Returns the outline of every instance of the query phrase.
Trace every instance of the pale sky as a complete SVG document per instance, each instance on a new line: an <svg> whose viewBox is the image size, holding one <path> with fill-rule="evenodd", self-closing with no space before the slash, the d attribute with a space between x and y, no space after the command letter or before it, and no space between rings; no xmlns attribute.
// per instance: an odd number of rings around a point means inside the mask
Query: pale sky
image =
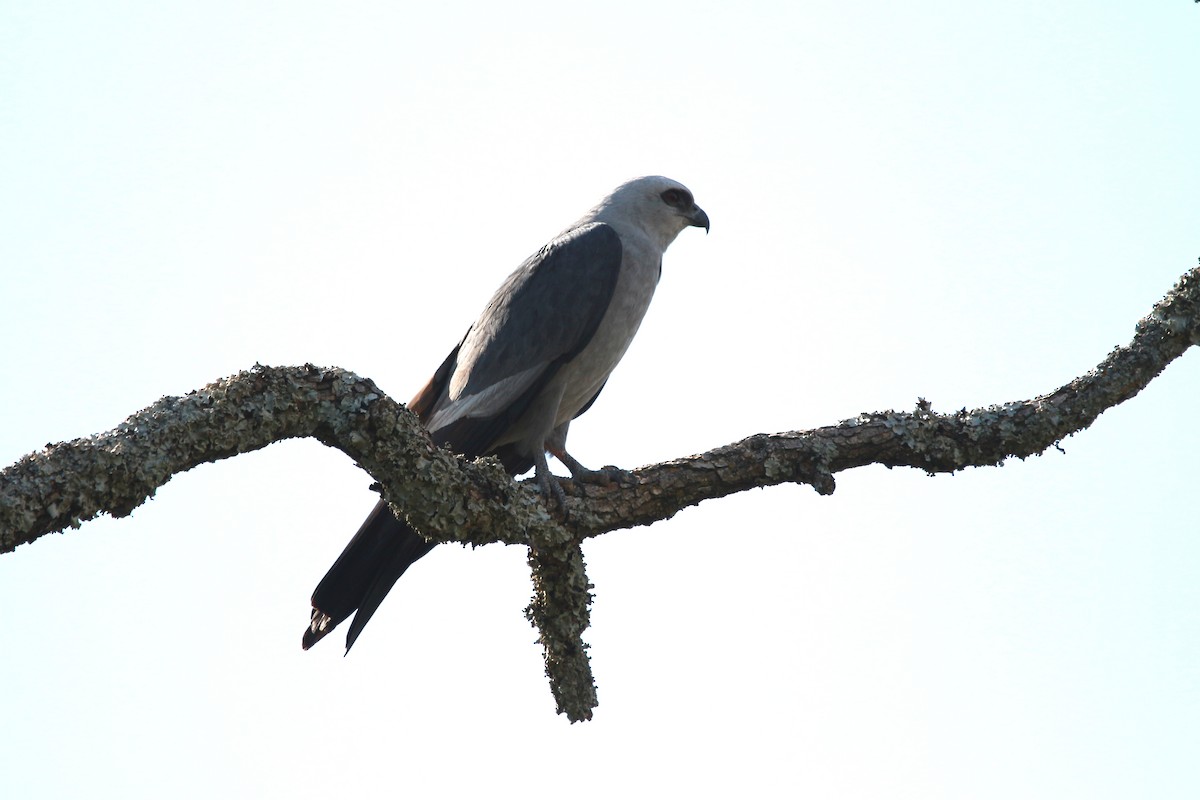
<svg viewBox="0 0 1200 800"><path fill-rule="evenodd" d="M1200 7L1190 2L642 3L0 3L0 398L0 464L54 442L106 430L148 404L260 363L337 365L370 377L401 401L422 385L512 268L619 182L649 172L684 181L712 218L712 234L686 230L668 252L658 293L638 338L596 405L572 427L573 452L585 463L638 467L766 432L814 427L928 398L940 412L1022 399L1050 390L1095 366L1200 255ZM1200 354L1186 354L1139 396L1045 456L948 477L874 467L841 474L833 497L787 486L710 502L657 526L609 534L584 547L596 597L589 639L600 699L594 722L572 725L556 714L525 608L532 590L520 548L439 548L404 576L347 659L338 634L306 654L299 647L312 589L374 502L368 475L316 441L288 442L178 476L128 519L102 519L0 556L1 686L0 794L7 798L643 797L970 798L1195 798L1200 790L1200 530L1196 510Z"/></svg>

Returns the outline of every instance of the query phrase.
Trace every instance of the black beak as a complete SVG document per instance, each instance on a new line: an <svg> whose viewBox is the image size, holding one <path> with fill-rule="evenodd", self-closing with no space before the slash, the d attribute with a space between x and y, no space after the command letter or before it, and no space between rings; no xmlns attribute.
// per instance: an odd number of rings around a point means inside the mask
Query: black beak
<svg viewBox="0 0 1200 800"><path fill-rule="evenodd" d="M706 234L710 231L710 221L708 216L704 210L697 206L693 206L692 211L686 215L691 226L702 227L706 230Z"/></svg>

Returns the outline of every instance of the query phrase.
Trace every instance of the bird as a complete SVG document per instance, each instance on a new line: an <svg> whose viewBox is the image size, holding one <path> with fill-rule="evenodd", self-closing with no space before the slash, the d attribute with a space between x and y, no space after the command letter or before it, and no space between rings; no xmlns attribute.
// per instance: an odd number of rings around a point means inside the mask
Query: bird
<svg viewBox="0 0 1200 800"><path fill-rule="evenodd" d="M612 472L587 469L565 450L569 424L591 407L636 334L661 276L663 253L686 227L710 228L709 217L682 183L660 176L644 176L622 183L580 218L525 260L500 286L469 330L408 405L425 426L434 443L469 459L495 455L509 474L516 476L533 469L542 499L565 509L563 492L548 465L547 453L556 457L578 481L605 482ZM305 651L354 614L346 639L346 654L402 573L434 547L380 500L312 593L311 619L301 641Z"/></svg>

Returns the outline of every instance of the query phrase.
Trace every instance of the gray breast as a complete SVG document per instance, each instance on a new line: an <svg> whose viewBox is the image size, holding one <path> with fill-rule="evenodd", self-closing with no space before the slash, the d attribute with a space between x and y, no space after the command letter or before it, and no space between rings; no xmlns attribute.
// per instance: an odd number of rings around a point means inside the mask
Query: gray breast
<svg viewBox="0 0 1200 800"><path fill-rule="evenodd" d="M578 356L562 368L561 376L564 384L564 392L555 422L555 427L573 418L603 385L629 347L647 311L657 285L662 257L654 251L649 253L623 237L626 248L621 271L610 305L591 340Z"/></svg>

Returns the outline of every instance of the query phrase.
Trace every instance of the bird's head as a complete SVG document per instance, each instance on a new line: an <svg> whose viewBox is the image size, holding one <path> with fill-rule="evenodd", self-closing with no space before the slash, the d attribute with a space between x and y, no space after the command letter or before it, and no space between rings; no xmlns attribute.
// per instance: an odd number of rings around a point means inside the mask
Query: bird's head
<svg viewBox="0 0 1200 800"><path fill-rule="evenodd" d="M660 176L647 176L634 179L620 185L599 205L597 219L612 219L618 216L628 220L636 220L639 226L660 241L664 250L683 229L690 226L703 227L707 232L711 226L707 213L697 205L690 190L679 182Z"/></svg>

